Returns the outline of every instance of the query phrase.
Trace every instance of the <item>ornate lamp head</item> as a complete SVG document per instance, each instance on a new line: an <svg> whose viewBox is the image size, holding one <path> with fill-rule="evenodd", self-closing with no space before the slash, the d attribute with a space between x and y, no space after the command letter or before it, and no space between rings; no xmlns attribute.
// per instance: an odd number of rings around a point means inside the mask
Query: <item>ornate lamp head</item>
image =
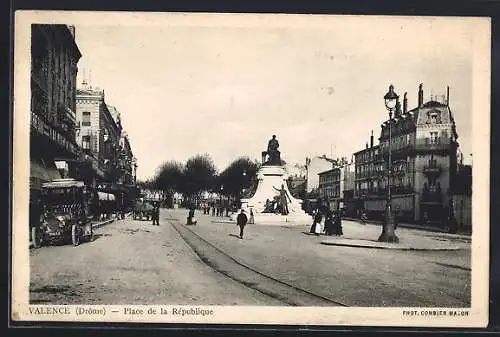
<svg viewBox="0 0 500 337"><path fill-rule="evenodd" d="M387 109L388 110L392 112L394 109L396 105L397 101L399 97L394 91L394 87L392 84L389 86L389 90L384 96L385 105Z"/></svg>

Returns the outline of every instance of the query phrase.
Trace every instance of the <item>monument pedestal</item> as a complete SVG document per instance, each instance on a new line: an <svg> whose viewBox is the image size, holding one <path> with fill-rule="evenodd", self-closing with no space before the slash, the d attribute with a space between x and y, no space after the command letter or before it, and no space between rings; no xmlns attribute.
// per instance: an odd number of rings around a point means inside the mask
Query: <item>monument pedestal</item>
<svg viewBox="0 0 500 337"><path fill-rule="evenodd" d="M280 224L287 223L301 225L310 225L312 222L312 217L305 213L302 209L302 200L293 197L288 188L286 181L288 177L286 171L283 166L277 166L265 165L257 172L258 183L257 188L253 196L249 198L241 200L243 210L250 219L250 210L253 210L254 220L254 224ZM289 197L288 208L289 214L285 215L270 213L264 213L267 200L272 201L275 196L279 196L282 185ZM231 220L236 220L237 212L231 216Z"/></svg>

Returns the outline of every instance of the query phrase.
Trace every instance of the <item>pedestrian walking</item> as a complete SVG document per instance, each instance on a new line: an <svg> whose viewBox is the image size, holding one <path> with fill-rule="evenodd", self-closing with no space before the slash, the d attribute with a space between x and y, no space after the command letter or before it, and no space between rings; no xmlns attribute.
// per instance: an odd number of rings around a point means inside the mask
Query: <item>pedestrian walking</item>
<svg viewBox="0 0 500 337"><path fill-rule="evenodd" d="M329 209L325 217L325 229L324 227L325 235L332 236L335 232L335 226L332 212Z"/></svg>
<svg viewBox="0 0 500 337"><path fill-rule="evenodd" d="M363 210L361 211L360 220L361 224L365 225L368 219L366 214L365 210Z"/></svg>
<svg viewBox="0 0 500 337"><path fill-rule="evenodd" d="M254 224L254 218L253 209L250 209L250 217L248 223L250 224Z"/></svg>
<svg viewBox="0 0 500 337"><path fill-rule="evenodd" d="M237 226L241 227L240 228L240 239L243 239L244 232L244 228L248 221L248 219L243 209L242 209L240 213L237 217Z"/></svg>
<svg viewBox="0 0 500 337"><path fill-rule="evenodd" d="M194 217L195 211L195 207L193 206L191 206L188 214L187 221L187 225L196 225L197 223L196 219Z"/></svg>
<svg viewBox="0 0 500 337"><path fill-rule="evenodd" d="M316 222L316 224L314 233L317 235L319 235L323 233L324 231L326 215L326 209L321 209L323 210L319 210L320 218L319 216L319 221Z"/></svg>
<svg viewBox="0 0 500 337"><path fill-rule="evenodd" d="M215 216L216 214L216 209L215 204L212 204L212 216Z"/></svg>
<svg viewBox="0 0 500 337"><path fill-rule="evenodd" d="M158 225L159 227L159 211L160 207L158 202L154 202L153 204L152 217L152 224L154 225Z"/></svg>
<svg viewBox="0 0 500 337"><path fill-rule="evenodd" d="M313 211L313 223L310 230L310 233L316 234L316 232L318 225L322 220L322 215L320 210L319 209L315 209L317 210Z"/></svg>
<svg viewBox="0 0 500 337"><path fill-rule="evenodd" d="M336 212L333 220L334 222L334 234L338 236L339 236L343 235L343 231L342 227L341 216L340 212Z"/></svg>

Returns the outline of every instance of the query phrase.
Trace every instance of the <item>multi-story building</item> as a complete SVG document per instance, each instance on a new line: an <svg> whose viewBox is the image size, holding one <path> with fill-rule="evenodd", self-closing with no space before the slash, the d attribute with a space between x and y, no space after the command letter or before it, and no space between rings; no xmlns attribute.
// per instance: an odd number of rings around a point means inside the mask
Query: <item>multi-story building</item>
<svg viewBox="0 0 500 337"><path fill-rule="evenodd" d="M122 130L120 141L120 151L118 159L118 168L120 171L120 183L131 185L135 183L135 174L134 170L135 160L131 147L128 135L126 131Z"/></svg>
<svg viewBox="0 0 500 337"><path fill-rule="evenodd" d="M378 180L379 180L384 171L383 163L379 163L379 145L374 144L373 130L370 138L370 142L366 144L365 149L354 153L355 168L354 173L354 185L353 200L352 204L356 205L350 208L356 208L355 212L357 216L357 210L368 208L368 211L373 210L373 207L365 207L365 203L370 204L372 200L379 200L381 192L379 188Z"/></svg>
<svg viewBox="0 0 500 337"><path fill-rule="evenodd" d="M77 137L77 140L88 159L92 162L93 176L86 176L95 185L97 181L114 182L118 179L116 166L119 150L119 144L122 130L121 127L115 120L112 113L117 114L116 109L106 104L104 90L97 88L93 88L84 81L81 88L77 89L77 100L76 117L80 126L80 131Z"/></svg>
<svg viewBox="0 0 500 337"><path fill-rule="evenodd" d="M75 41L75 26L56 24L32 24L31 29L31 119L30 142L30 190L31 194L40 188L42 183L54 179L63 177L74 177L77 172L77 161L80 152L75 138L76 128L76 86L77 64L82 55Z"/></svg>
<svg viewBox="0 0 500 337"><path fill-rule="evenodd" d="M388 174L387 168L389 149L389 123L391 123L391 150L392 164L391 183L392 207L399 219L419 223L441 224L448 214L452 201L453 188L457 174L457 161L458 137L454 120L449 104L449 93L443 101L431 100L424 103L423 85L419 85L417 107L411 110L407 110L407 93L404 94L402 110L398 100L393 118L384 122L381 126L378 153L367 154L372 147L356 153L356 183L355 194L362 202L362 208L373 214L383 215L387 198ZM367 165L372 168L361 168Z"/></svg>
<svg viewBox="0 0 500 337"><path fill-rule="evenodd" d="M323 202L327 203L331 210L342 210L346 207L345 203L353 198L354 180L353 163L349 163L344 157L342 159L334 161L332 169L319 173L319 196Z"/></svg>
<svg viewBox="0 0 500 337"><path fill-rule="evenodd" d="M313 195L317 195L319 186L319 173L326 171L333 168L333 166L336 161L323 155L310 158L306 158L306 193Z"/></svg>
<svg viewBox="0 0 500 337"><path fill-rule="evenodd" d="M95 184L99 182L111 184L118 184L131 185L135 184L135 170L137 166L126 131L122 128L121 116L118 110L113 106L106 104L104 90L97 88L93 88L84 80L81 87L77 92L77 111L76 116L80 126L80 131L78 135L77 140L83 150L93 163L94 174L87 177Z"/></svg>
<svg viewBox="0 0 500 337"><path fill-rule="evenodd" d="M341 167L336 167L329 170L318 173L319 179L319 197L322 203L328 206L329 209L334 210L339 209L339 200L341 197Z"/></svg>

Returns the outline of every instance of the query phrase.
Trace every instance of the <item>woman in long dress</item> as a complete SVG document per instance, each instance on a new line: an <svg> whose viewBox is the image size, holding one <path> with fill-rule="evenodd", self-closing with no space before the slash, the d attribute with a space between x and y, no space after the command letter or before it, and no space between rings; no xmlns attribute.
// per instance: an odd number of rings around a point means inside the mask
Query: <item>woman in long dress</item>
<svg viewBox="0 0 500 337"><path fill-rule="evenodd" d="M318 211L319 216L318 219L319 221L316 222L316 224L314 232L316 235L320 235L324 230L325 218L326 218L322 212L320 211Z"/></svg>
<svg viewBox="0 0 500 337"><path fill-rule="evenodd" d="M316 233L316 229L318 224L321 220L322 216L321 215L321 211L320 213L319 209L317 209L313 211L313 222L310 231L310 233Z"/></svg>

